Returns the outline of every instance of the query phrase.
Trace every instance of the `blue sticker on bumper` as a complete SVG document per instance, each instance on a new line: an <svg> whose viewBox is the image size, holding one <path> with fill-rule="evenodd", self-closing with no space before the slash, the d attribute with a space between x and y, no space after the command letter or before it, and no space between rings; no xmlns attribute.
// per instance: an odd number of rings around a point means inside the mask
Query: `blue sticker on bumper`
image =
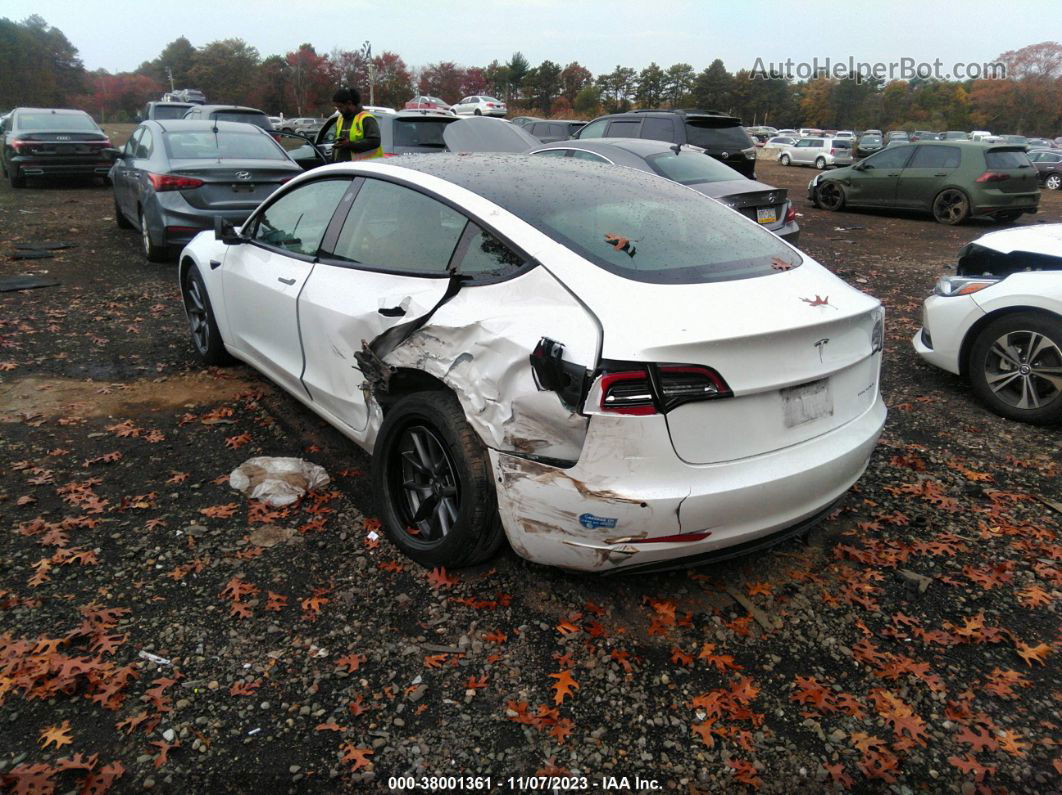
<svg viewBox="0 0 1062 795"><path fill-rule="evenodd" d="M605 517L599 517L589 513L585 513L579 516L579 520L581 525L589 529L606 528L615 528L617 524L617 518Z"/></svg>

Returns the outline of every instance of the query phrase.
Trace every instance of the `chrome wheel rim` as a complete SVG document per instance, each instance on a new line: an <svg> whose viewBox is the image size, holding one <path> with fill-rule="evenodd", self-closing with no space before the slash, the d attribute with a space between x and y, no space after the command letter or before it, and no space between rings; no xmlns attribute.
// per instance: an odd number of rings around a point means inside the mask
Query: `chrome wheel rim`
<svg viewBox="0 0 1062 795"><path fill-rule="evenodd" d="M841 190L832 182L824 182L819 187L819 201L822 206L829 210L834 210L839 208L841 201Z"/></svg>
<svg viewBox="0 0 1062 795"><path fill-rule="evenodd" d="M1003 335L996 339L988 351L984 365L984 377L989 388L996 397L1011 407L1024 410L1038 410L1056 401L1062 393L1062 350L1056 342L1040 332L1028 330L1016 330Z"/></svg>
<svg viewBox="0 0 1062 795"><path fill-rule="evenodd" d="M409 542L416 546L431 547L443 542L457 521L460 505L460 491L455 462L440 437L430 427L414 424L406 427L398 437L392 458L392 483L397 512L408 535Z"/></svg>
<svg viewBox="0 0 1062 795"><path fill-rule="evenodd" d="M935 202L934 209L936 217L949 223L955 223L962 219L966 213L967 201L964 195L958 191L950 190L941 194Z"/></svg>
<svg viewBox="0 0 1062 795"><path fill-rule="evenodd" d="M196 279L188 278L185 293L185 306L193 341L200 353L207 351L209 341L209 327L207 311L204 297L200 289L199 283Z"/></svg>
<svg viewBox="0 0 1062 795"><path fill-rule="evenodd" d="M1062 185L1062 177L1056 174L1054 174L1047 177L1045 181L1045 186L1051 190L1058 190Z"/></svg>

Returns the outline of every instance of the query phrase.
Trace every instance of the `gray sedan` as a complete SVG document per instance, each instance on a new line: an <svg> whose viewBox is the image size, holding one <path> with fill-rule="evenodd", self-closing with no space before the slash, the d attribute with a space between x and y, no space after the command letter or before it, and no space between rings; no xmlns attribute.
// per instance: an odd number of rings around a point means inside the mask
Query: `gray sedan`
<svg viewBox="0 0 1062 795"><path fill-rule="evenodd" d="M712 158L702 156L703 150L695 146L669 144L656 140L611 138L603 140L570 140L532 148L528 153L539 156L565 157L617 164L660 175L687 186L728 206L773 232L792 245L798 244L799 232L795 210L787 197L787 191L748 178L726 165Z"/></svg>
<svg viewBox="0 0 1062 795"><path fill-rule="evenodd" d="M202 230L213 228L215 216L238 225L277 188L307 168L324 163L324 159L306 139L281 132L268 133L256 126L235 122L190 120L146 121L135 129L111 168L117 226L126 229L140 229L144 255L151 261L165 261L171 250L180 248Z"/></svg>

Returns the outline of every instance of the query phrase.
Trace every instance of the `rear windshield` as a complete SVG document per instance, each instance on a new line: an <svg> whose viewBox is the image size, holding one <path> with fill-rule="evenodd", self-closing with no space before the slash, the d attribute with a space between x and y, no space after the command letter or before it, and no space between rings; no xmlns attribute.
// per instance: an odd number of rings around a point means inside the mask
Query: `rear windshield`
<svg viewBox="0 0 1062 795"><path fill-rule="evenodd" d="M446 148L446 144L443 138L443 132L447 124L455 119L441 118L425 118L395 119L393 126L393 147L427 147L436 148L441 150Z"/></svg>
<svg viewBox="0 0 1062 795"><path fill-rule="evenodd" d="M801 257L772 234L696 191L646 173L601 164L535 158L536 165L557 162L556 168L544 167L520 173L520 190L507 186L487 196L552 238L603 269L637 282L682 284L734 280L770 275L801 264Z"/></svg>
<svg viewBox="0 0 1062 795"><path fill-rule="evenodd" d="M987 167L991 169L1013 169L1020 168L1024 166L1031 166L1029 159L1024 151L1010 150L990 150L985 152L985 159Z"/></svg>
<svg viewBox="0 0 1062 795"><path fill-rule="evenodd" d="M708 121L686 121L687 143L704 148L715 149L719 148L740 150L751 147L753 145L748 135L742 127L736 125L732 126L714 126Z"/></svg>
<svg viewBox="0 0 1062 795"><path fill-rule="evenodd" d="M183 118L188 108L187 106L169 105L156 105L153 109L152 113L155 120L160 120L179 119Z"/></svg>
<svg viewBox="0 0 1062 795"><path fill-rule="evenodd" d="M655 173L685 185L744 179L743 175L712 157L700 153L688 152L679 154L670 151L647 157L646 162Z"/></svg>
<svg viewBox="0 0 1062 795"><path fill-rule="evenodd" d="M831 144L832 148L849 149L851 148L851 142L846 139L832 139Z"/></svg>
<svg viewBox="0 0 1062 795"><path fill-rule="evenodd" d="M18 116L18 129L23 130L98 132L99 128L89 116L82 114L21 113Z"/></svg>
<svg viewBox="0 0 1062 795"><path fill-rule="evenodd" d="M288 157L280 147L269 137L252 131L247 133L227 131L215 133L208 130L203 131L171 132L164 135L168 154L171 159L257 159L287 161Z"/></svg>
<svg viewBox="0 0 1062 795"><path fill-rule="evenodd" d="M212 119L218 121L229 121L253 124L267 130L272 128L268 118L263 114L237 111L216 111L211 114Z"/></svg>

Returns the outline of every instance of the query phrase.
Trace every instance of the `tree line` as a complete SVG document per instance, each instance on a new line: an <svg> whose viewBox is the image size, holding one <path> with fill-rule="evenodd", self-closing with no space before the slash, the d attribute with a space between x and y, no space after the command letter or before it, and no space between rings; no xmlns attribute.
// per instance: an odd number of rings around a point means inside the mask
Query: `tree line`
<svg viewBox="0 0 1062 795"><path fill-rule="evenodd" d="M563 66L547 59L535 67L518 51L507 61L467 67L448 61L410 68L398 53L387 51L374 56L369 47L320 53L308 42L283 55L265 56L240 38L220 39L196 48L182 35L132 72L87 71L64 33L35 15L19 23L0 18L0 108L29 105L81 107L101 121L131 121L146 101L157 98L171 86L199 88L212 103L237 103L288 116L326 115L332 111L331 95L341 84L359 88L364 102L399 108L415 94L430 94L452 103L467 95L490 94L508 102L511 114L590 118L601 113L648 107L713 109L740 117L744 123L786 127L989 130L999 133L1054 136L1062 133L1062 43L1046 42L1003 53L996 60L1007 65L1007 79L954 81L923 79L885 81L871 78L837 79L821 76L799 82L773 75L766 79L745 69L731 73L718 58L699 72L688 62L664 67L653 63L641 70L618 65L613 71L596 75L575 60Z"/></svg>

